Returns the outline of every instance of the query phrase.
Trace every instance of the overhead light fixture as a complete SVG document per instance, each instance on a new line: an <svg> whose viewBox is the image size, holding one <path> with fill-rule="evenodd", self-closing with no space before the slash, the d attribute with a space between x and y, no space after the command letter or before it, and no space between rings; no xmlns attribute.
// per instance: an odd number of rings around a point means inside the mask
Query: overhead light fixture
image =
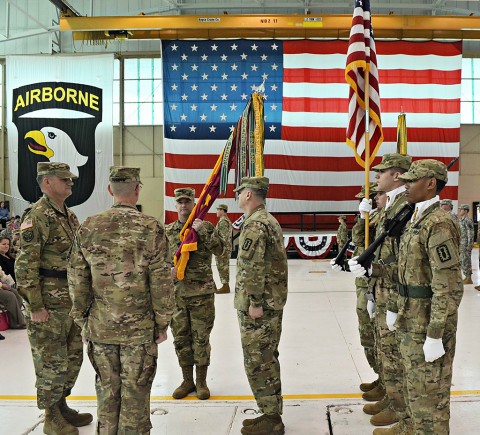
<svg viewBox="0 0 480 435"><path fill-rule="evenodd" d="M117 40L126 40L131 36L134 34L130 31L124 30L107 30L103 33L107 36L113 38Z"/></svg>

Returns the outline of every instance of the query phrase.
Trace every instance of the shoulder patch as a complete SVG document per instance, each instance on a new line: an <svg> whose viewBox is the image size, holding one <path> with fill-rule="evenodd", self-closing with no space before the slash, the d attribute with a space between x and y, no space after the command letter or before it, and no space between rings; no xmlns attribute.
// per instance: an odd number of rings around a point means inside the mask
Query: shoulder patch
<svg viewBox="0 0 480 435"><path fill-rule="evenodd" d="M438 257L441 263L445 263L451 260L452 259L452 255L449 250L449 247L445 243L435 247Z"/></svg>
<svg viewBox="0 0 480 435"><path fill-rule="evenodd" d="M243 243L242 248L244 251L248 251L249 250L251 246L253 241L249 238L246 238Z"/></svg>
<svg viewBox="0 0 480 435"><path fill-rule="evenodd" d="M23 240L28 243L29 242L31 242L34 238L34 233L32 229L28 229L21 232L22 240Z"/></svg>
<svg viewBox="0 0 480 435"><path fill-rule="evenodd" d="M26 230L30 228L33 228L33 224L31 220L27 220L21 224L20 229L22 231Z"/></svg>

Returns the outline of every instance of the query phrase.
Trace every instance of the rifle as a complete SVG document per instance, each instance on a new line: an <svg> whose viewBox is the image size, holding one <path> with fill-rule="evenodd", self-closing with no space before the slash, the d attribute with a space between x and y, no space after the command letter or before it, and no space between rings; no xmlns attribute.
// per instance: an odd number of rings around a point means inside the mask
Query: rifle
<svg viewBox="0 0 480 435"><path fill-rule="evenodd" d="M358 264L368 270L373 260L375 252L379 246L383 243L387 236L394 237L400 237L402 230L410 220L414 212L415 204L407 203L393 218L385 223L384 230L365 250L357 259Z"/></svg>
<svg viewBox="0 0 480 435"><path fill-rule="evenodd" d="M336 264L342 267L342 270L346 271L347 269L345 263L346 252L352 240L352 238L348 238L346 242L342 249L338 252L337 256L334 261L335 263Z"/></svg>

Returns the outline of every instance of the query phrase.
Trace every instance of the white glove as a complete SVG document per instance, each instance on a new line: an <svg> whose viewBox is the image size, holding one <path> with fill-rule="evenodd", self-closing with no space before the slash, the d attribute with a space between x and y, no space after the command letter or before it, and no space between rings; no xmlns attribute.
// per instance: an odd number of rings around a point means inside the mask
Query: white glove
<svg viewBox="0 0 480 435"><path fill-rule="evenodd" d="M368 273L367 271L364 267L359 264L358 264L357 260L358 256L356 256L349 260L348 263L351 272L357 277L369 276L371 275L372 267L369 268Z"/></svg>
<svg viewBox="0 0 480 435"><path fill-rule="evenodd" d="M375 310L376 304L374 301L368 300L367 305L367 311L371 320L373 318L375 317Z"/></svg>
<svg viewBox="0 0 480 435"><path fill-rule="evenodd" d="M363 220L365 217L366 212L370 213L372 209L372 201L369 199L363 198L361 202L359 204L359 208L360 216Z"/></svg>
<svg viewBox="0 0 480 435"><path fill-rule="evenodd" d="M433 362L445 354L443 343L441 338L437 339L434 339L427 336L424 344L423 349L425 357L425 362Z"/></svg>
<svg viewBox="0 0 480 435"><path fill-rule="evenodd" d="M395 324L398 314L387 310L386 315L386 320L387 326L390 331L395 331L396 329Z"/></svg>
<svg viewBox="0 0 480 435"><path fill-rule="evenodd" d="M332 270L336 272L340 272L342 271L342 267L339 265L335 263L335 259L332 259L330 262L330 264L332 268Z"/></svg>

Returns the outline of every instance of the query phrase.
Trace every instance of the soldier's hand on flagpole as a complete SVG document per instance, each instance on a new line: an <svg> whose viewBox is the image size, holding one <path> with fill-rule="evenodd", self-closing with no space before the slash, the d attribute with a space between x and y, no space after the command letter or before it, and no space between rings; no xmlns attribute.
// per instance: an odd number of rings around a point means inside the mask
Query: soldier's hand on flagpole
<svg viewBox="0 0 480 435"><path fill-rule="evenodd" d="M203 220L199 219L195 219L193 223L192 224L192 228L196 231L198 232L202 227L203 225Z"/></svg>
<svg viewBox="0 0 480 435"><path fill-rule="evenodd" d="M171 270L171 275L172 279L176 280L177 278L177 269L174 267L172 267Z"/></svg>
<svg viewBox="0 0 480 435"><path fill-rule="evenodd" d="M359 203L359 207L360 217L363 219L365 219L365 215L366 213L370 213L372 209L372 200L370 199L363 198L361 202Z"/></svg>

